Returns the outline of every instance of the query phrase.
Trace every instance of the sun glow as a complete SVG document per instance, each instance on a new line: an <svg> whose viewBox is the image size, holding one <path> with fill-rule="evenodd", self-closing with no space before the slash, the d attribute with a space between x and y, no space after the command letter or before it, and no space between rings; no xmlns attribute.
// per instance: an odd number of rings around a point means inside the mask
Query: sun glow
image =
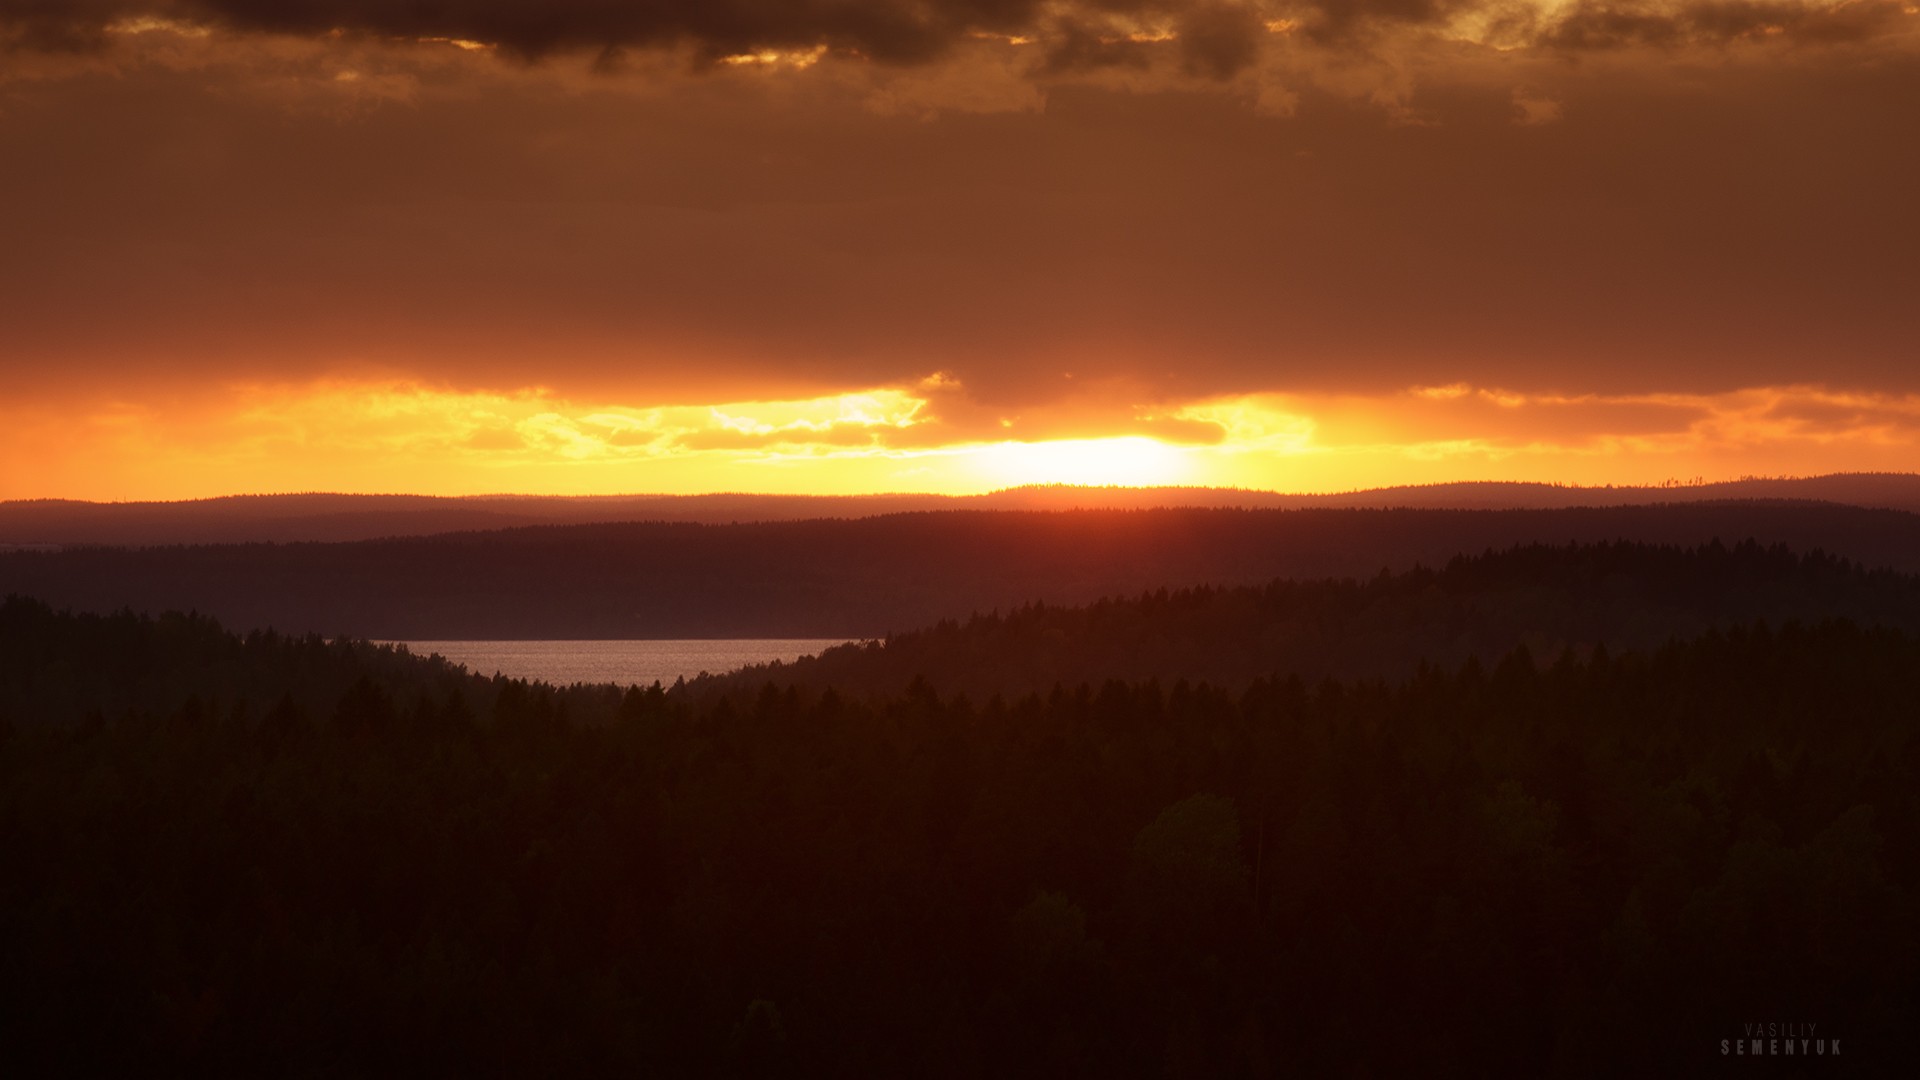
<svg viewBox="0 0 1920 1080"><path fill-rule="evenodd" d="M1373 394L1259 395L1157 405L1155 414L1095 401L1059 438L1029 417L971 408L951 376L802 397L663 404L621 395L575 396L548 388L460 389L406 379L342 377L307 383L242 384L159 403L98 399L16 406L0 397L0 499L60 496L99 499L169 499L270 491L593 494L722 491L834 494L916 491L963 494L1034 484L1109 486L1222 486L1311 492L1465 480L1527 480L1584 483L1659 483L1672 477L1908 470L1920 445L1920 395L1844 392L1813 386L1758 387L1715 394L1568 395L1444 381Z"/></svg>
<svg viewBox="0 0 1920 1080"><path fill-rule="evenodd" d="M972 454L982 475L995 484L1011 486L1048 483L1143 486L1177 484L1190 479L1191 465L1181 448L1144 436L999 443L980 448Z"/></svg>

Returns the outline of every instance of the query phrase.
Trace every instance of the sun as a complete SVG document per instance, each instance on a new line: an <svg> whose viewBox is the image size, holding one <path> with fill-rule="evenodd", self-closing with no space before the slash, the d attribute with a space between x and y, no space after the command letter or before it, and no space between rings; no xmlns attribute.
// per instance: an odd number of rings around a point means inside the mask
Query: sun
<svg viewBox="0 0 1920 1080"><path fill-rule="evenodd" d="M1083 485L1155 486L1176 484L1188 479L1191 466L1183 449L1145 436L998 443L982 448L975 453L975 467L987 481L999 487L1057 483Z"/></svg>

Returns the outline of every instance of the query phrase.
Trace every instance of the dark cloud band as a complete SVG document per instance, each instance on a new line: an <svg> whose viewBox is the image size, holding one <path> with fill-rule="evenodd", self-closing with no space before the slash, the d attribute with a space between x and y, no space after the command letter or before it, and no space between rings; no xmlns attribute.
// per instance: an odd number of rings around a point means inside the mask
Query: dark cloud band
<svg viewBox="0 0 1920 1080"><path fill-rule="evenodd" d="M27 44L77 44L101 40L106 27L129 19L163 19L243 30L312 34L343 30L393 36L469 39L531 57L569 47L690 45L717 56L764 48L831 46L896 63L932 59L965 35L976 33L1014 34L1032 30L1040 22L1042 0L438 0L432 3L395 3L388 0L0 0L0 21L12 24ZM1186 5L1127 0L1096 0L1102 12L1147 13Z"/></svg>
<svg viewBox="0 0 1920 1080"><path fill-rule="evenodd" d="M1585 0L1551 18L1504 0L436 0L430 3L398 3L391 0L0 0L0 48L73 51L99 48L111 39L110 27L148 20L303 35L345 32L395 37L473 40L528 59L569 48L689 47L709 59L767 49L831 49L897 65L930 62L971 36L1020 37L1045 43L1044 74L1144 64L1148 47L1169 43L1190 75L1226 79L1253 65L1270 25L1287 24L1320 45L1348 46L1373 42L1391 27L1439 27L1470 13L1487 14L1504 42L1566 51L1727 43L1764 36L1807 44L1855 41L1895 32L1908 23L1905 0L1655 0Z"/></svg>
<svg viewBox="0 0 1920 1080"><path fill-rule="evenodd" d="M1705 44L1722 45L1744 40L1778 38L1801 44L1835 44L1873 39L1900 27L1909 12L1901 0L1847 0L1838 4L1804 0L1710 0L1675 6L1601 0L1583 0L1537 38L1542 45L1569 50L1597 50L1642 45L1669 47Z"/></svg>

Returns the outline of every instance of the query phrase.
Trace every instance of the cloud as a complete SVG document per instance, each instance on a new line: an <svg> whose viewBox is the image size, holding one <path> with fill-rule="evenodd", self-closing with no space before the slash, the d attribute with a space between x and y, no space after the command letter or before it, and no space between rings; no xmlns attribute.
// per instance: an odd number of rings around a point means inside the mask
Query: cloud
<svg viewBox="0 0 1920 1080"><path fill-rule="evenodd" d="M1515 88L1512 98L1514 108L1513 123L1522 126L1542 126L1561 120L1563 108L1559 101L1522 88Z"/></svg>
<svg viewBox="0 0 1920 1080"><path fill-rule="evenodd" d="M1907 40L1808 48L1816 34L1754 34L1746 7L1709 20L1704 6L1644 8L1706 37L1581 44L1581 62L1439 34L1350 34L1339 50L1315 43L1310 25L1413 28L1511 11L1423 4L900 4L956 31L937 58L872 65L831 50L810 64L825 24L761 35L751 5L700 5L669 54L635 41L620 77L589 75L585 53L534 66L455 43L532 4L294 4L306 26L361 26L334 38L235 3L0 3L0 15L82 13L101 26L154 19L58 78L14 78L69 62L38 55L0 61L0 204L31 209L0 221L0 397L49 401L75 386L109 386L132 402L245 379L299 383L366 371L475 393L524 386L531 371L560 398L652 409L898 388L927 402L913 425L694 432L581 429L585 443L511 427L515 438L630 450L665 445L933 448L962 442L1144 435L1201 447L1224 429L1181 411L1193 402L1255 393L1382 397L1457 382L1531 396L1708 393L1821 379L1896 393L1913 389L1917 160L1904 103L1920 99L1920 60ZM657 4L554 6L550 33L580 44L600 7L664 14ZM701 28L727 10L741 15L709 51L774 59L689 69ZM1046 65L1071 27L1125 62ZM1511 433L1546 405L1507 415L1474 390L1461 415ZM1765 7L1803 29L1820 24L1798 0ZM946 370L961 389L920 392L915 380ZM510 455L511 439L475 431L467 437ZM829 6L800 3L779 18L823 17ZM270 23L293 36L232 33Z"/></svg>
<svg viewBox="0 0 1920 1080"><path fill-rule="evenodd" d="M1301 20L1307 37L1321 43L1350 43L1377 33L1387 27L1427 27L1443 25L1457 13L1477 7L1473 0L1308 0L1287 7Z"/></svg>
<svg viewBox="0 0 1920 1080"><path fill-rule="evenodd" d="M1056 385L1031 387L1011 395L979 394L950 373L942 372L918 381L909 392L920 398L911 423L875 433L877 443L896 448L928 448L959 444L1013 441L1028 442L1129 437L1150 438L1163 443L1200 446L1220 443L1227 436L1223 425L1209 417L1185 414L1178 403L1143 382L1124 377L1077 377L1069 373L1059 378Z"/></svg>
<svg viewBox="0 0 1920 1080"><path fill-rule="evenodd" d="M324 101L346 93L323 54L256 70L134 69L20 88L0 112L0 203L34 209L0 223L0 380L15 390L70 379L318 377L360 361L467 387L515 385L530 364L565 392L650 405L898 385L936 369L954 372L977 402L1036 415L1099 375L1130 382L1115 412L1154 401L1273 389L1384 389L1452 381L1573 393L1828 378L1867 384L1911 382L1915 163L1902 103L1920 94L1920 64L1737 66L1680 76L1612 64L1428 71L1406 99L1438 126L1394 130L1347 91L1298 81L1292 117L1275 120L1228 96L1054 87L1042 108L910 120L874 113L871 83L814 69L792 84L756 75L662 83L647 94L468 76L478 60L444 46L448 71L408 68L374 49L354 69L413 79L411 97L342 115L288 115L289 80ZM1550 138L1512 123L1519 100L1564 103Z"/></svg>
<svg viewBox="0 0 1920 1080"><path fill-rule="evenodd" d="M1153 41L1141 40L1111 31L1104 32L1096 26L1070 16L1056 21L1042 37L1046 41L1044 60L1038 70L1043 74L1053 75L1116 68L1144 69L1150 64Z"/></svg>
<svg viewBox="0 0 1920 1080"><path fill-rule="evenodd" d="M527 441L519 432L509 427L494 427L477 430L465 439L463 445L476 450L517 451L527 448Z"/></svg>
<svg viewBox="0 0 1920 1080"><path fill-rule="evenodd" d="M832 2L828 0L658 0L611 4L601 0L445 0L432 4L385 3L380 0L318 0L302 3L262 0L6 0L0 15L42 40L98 40L109 26L144 19L217 26L233 30L313 36L341 31L414 39L436 38L492 44L526 58L566 49L691 45L711 59L772 48L805 48L820 44L851 50L885 61L916 62L935 56L967 30L1016 27L1031 20L1036 0L945 0L941 2Z"/></svg>
<svg viewBox="0 0 1920 1080"><path fill-rule="evenodd" d="M1618 49L1640 45L1667 47L1773 40L1803 44L1837 44L1864 41L1910 27L1911 5L1902 0L1705 0L1673 4L1580 0L1543 30L1536 43L1550 48L1580 51Z"/></svg>
<svg viewBox="0 0 1920 1080"><path fill-rule="evenodd" d="M1218 2L1197 4L1182 11L1176 23L1176 33L1188 72L1222 80L1229 79L1255 64L1259 54L1260 44L1266 35L1266 19L1258 6L1251 3Z"/></svg>
<svg viewBox="0 0 1920 1080"><path fill-rule="evenodd" d="M443 0L430 4L340 0L0 0L0 48L34 52L94 52L133 32L160 29L200 33L207 29L320 38L348 35L487 48L527 61L577 49L596 55L599 70L618 71L630 50L687 50L697 65L786 57L854 56L896 66L922 66L946 59L970 39L1043 43L1042 74L1145 66L1163 44L1189 75L1227 81L1256 63L1264 40L1276 29L1297 30L1306 42L1345 49L1378 50L1382 37L1398 31L1439 31L1456 40L1574 52L1774 39L1802 43L1850 43L1906 31L1911 4L1898 0L1579 0L1569 7L1516 0L637 0Z"/></svg>
<svg viewBox="0 0 1920 1080"><path fill-rule="evenodd" d="M1030 36L1063 11L1068 20L1178 20L1196 37L1194 63L1215 70L1238 70L1247 46L1237 39L1253 32L1251 4L1173 0L743 0L646 0L625 4L597 0L445 0L432 4L385 3L380 0L315 0L303 3L257 0L6 0L0 3L0 22L12 26L15 47L50 49L99 48L115 27L156 23L309 36L346 32L401 38L483 43L529 59L568 49L615 50L630 47L690 47L709 62L771 50L806 50L820 47L896 64L924 63L947 53L955 44L977 35Z"/></svg>
<svg viewBox="0 0 1920 1080"><path fill-rule="evenodd" d="M1017 423L1013 429L938 420L942 400L953 414L965 399L948 375L901 386L811 399L744 401L647 409L561 396L539 387L481 393L384 379L236 386L173 401L71 400L58 410L0 400L0 460L34 460L34 471L0 473L0 497L183 498L247 491L388 491L402 475L408 488L432 492L973 491L1027 482L1161 482L1316 491L1464 479L1518 479L1586 483L1657 483L1670 477L1808 474L1909 468L1920 443L1920 396L1791 384L1703 394L1556 395L1459 383L1379 394L1259 394L1161 403L1156 412L1117 409L1118 396L1095 394L1084 414L1055 408L1048 423Z"/></svg>
<svg viewBox="0 0 1920 1080"><path fill-rule="evenodd" d="M1194 403L1182 411L1222 423L1229 436L1195 465L1208 482L1319 491L1397 484L1474 480L1519 480L1587 484L1657 484L1676 477L1734 478L1745 475L1814 475L1827 472L1908 470L1920 440L1920 395L1838 391L1815 385L1753 387L1713 394L1541 395L1453 384L1386 395L1255 395Z"/></svg>
<svg viewBox="0 0 1920 1080"><path fill-rule="evenodd" d="M698 430L674 438L674 445L690 450L756 450L799 447L877 447L886 445L886 433L864 425L830 425L822 428L792 427L761 431L746 431L724 428Z"/></svg>

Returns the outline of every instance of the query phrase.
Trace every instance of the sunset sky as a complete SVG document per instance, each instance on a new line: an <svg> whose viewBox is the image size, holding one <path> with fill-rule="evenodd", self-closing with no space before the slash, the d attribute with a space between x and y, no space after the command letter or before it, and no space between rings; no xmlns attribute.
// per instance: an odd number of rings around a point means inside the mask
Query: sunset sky
<svg viewBox="0 0 1920 1080"><path fill-rule="evenodd" d="M975 491L1032 482L1211 484L1308 491L1479 478L1611 483L1920 468L1920 0L1629 2L1494 0L496 0L0 0L0 498L152 499L305 490L461 493Z"/></svg>

